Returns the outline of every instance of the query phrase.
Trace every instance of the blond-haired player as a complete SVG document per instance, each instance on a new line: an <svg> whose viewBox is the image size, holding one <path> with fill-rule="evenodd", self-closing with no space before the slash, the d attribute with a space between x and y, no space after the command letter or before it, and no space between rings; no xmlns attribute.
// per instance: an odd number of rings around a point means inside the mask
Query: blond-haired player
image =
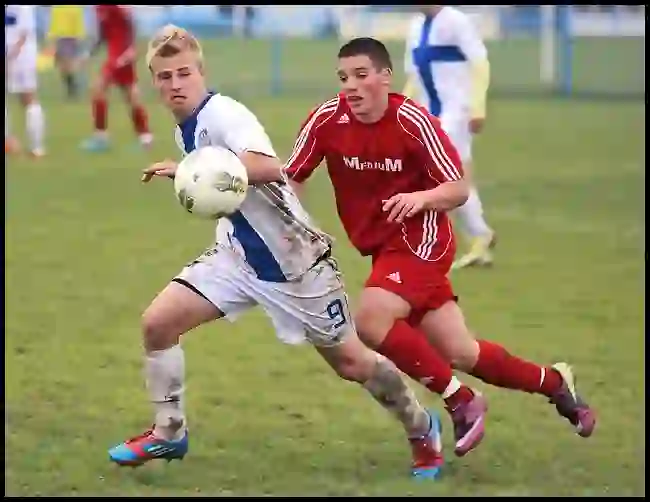
<svg viewBox="0 0 650 502"><path fill-rule="evenodd" d="M471 174L472 154L472 136L482 130L486 115L486 96L489 84L489 62L486 48L478 32L467 15L453 6L430 5L420 7L420 13L415 16L406 43L405 65L407 84L404 93L428 108L429 112L440 118L443 127L459 152L466 175ZM455 262L451 269L477 265L488 265L492 263L491 249L495 243L495 234L484 218L482 205L475 183L472 183L469 198L466 203L455 210L464 231L470 242L470 251Z"/></svg>
<svg viewBox="0 0 650 502"><path fill-rule="evenodd" d="M140 465L155 458L170 460L184 457L188 450L187 420L184 408L185 362L180 337L198 326L225 317L232 321L242 312L258 304L271 320L280 339L287 343L311 342L322 357L342 378L361 384L377 402L398 418L405 428L413 450L412 473L417 476L435 477L442 462L439 421L421 406L392 362L369 349L359 340L352 323L340 274L331 258L331 239L316 228L287 183L283 168L263 127L252 112L242 104L226 96L208 91L200 44L190 33L174 26L167 26L153 37L147 53L147 63L155 86L165 107L171 112L177 123L175 131L177 144L185 155L205 145L220 145L236 153L247 169L251 186L240 210L217 223L217 241L177 275L158 295L144 313L142 327L145 350L145 371L148 391L155 410L154 427L110 449L109 458L120 465ZM144 171L143 181L147 182L154 177L174 177L177 162L167 160L155 164Z"/></svg>

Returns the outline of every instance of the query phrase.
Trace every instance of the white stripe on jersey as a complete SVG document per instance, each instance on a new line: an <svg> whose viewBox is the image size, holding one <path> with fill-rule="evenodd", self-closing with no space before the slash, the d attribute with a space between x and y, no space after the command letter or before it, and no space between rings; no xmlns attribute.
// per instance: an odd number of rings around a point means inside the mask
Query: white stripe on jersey
<svg viewBox="0 0 650 502"><path fill-rule="evenodd" d="M330 100L322 104L314 113L300 133L294 145L293 153L292 154L285 164L285 170L292 168L292 163L299 157L305 145L311 134L311 130L318 119L329 113L332 114L323 123L327 121L336 111L339 105L339 96ZM300 166L295 170L294 175L300 170L303 166ZM307 159L311 156L311 152L304 157ZM312 143L312 150L314 146ZM323 124L319 124L318 127Z"/></svg>
<svg viewBox="0 0 650 502"><path fill-rule="evenodd" d="M438 213L434 211L428 211L424 214L423 225L423 235L422 240L415 253L418 257L425 259L430 255L431 251L437 240L438 227L437 222L437 217Z"/></svg>
<svg viewBox="0 0 650 502"><path fill-rule="evenodd" d="M440 212L431 210L423 213L423 219L422 240L415 250L409 241L406 231L406 226L402 224L403 239L410 251L417 256L425 261L434 262L446 255L452 242L452 231L450 222L448 219L449 233L449 238L444 248L440 250L438 256L431 256L435 246L438 242L439 223L438 221Z"/></svg>
<svg viewBox="0 0 650 502"><path fill-rule="evenodd" d="M431 123L429 117L416 106L406 101L399 107L398 116L406 119L417 127L420 133L420 140L427 149L434 163L445 177L447 181L456 181L461 179L461 175L448 155L435 129Z"/></svg>

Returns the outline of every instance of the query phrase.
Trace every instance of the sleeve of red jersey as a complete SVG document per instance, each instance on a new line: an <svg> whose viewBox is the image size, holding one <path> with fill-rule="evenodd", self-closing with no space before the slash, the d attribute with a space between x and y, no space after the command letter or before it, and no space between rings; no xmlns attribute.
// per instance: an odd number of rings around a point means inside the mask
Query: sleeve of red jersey
<svg viewBox="0 0 650 502"><path fill-rule="evenodd" d="M428 175L439 183L462 180L464 174L459 154L440 124L440 121L423 108L408 99L400 106L398 113L398 120L403 129L411 136L416 139L420 147L419 151L422 167L427 169Z"/></svg>
<svg viewBox="0 0 650 502"><path fill-rule="evenodd" d="M325 154L322 149L322 145L319 139L318 129L335 113L338 107L338 97L324 103L312 111L307 119L303 124L301 128L291 154L285 165L285 171L289 179L301 183L308 179L313 172L320 164L323 159Z"/></svg>

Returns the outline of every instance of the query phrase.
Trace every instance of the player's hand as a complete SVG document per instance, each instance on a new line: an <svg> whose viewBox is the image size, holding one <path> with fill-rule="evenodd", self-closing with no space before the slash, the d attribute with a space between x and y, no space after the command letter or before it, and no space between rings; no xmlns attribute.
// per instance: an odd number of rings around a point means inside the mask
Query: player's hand
<svg viewBox="0 0 650 502"><path fill-rule="evenodd" d="M382 207L383 211L389 213L387 221L401 223L407 218L411 217L423 210L426 204L426 198L422 192L414 192L412 193L403 193L397 194L384 201Z"/></svg>
<svg viewBox="0 0 650 502"><path fill-rule="evenodd" d="M141 179L142 183L147 183L155 176L173 178L178 167L178 163L174 161L170 160L164 160L164 161L155 163L143 170L143 173Z"/></svg>
<svg viewBox="0 0 650 502"><path fill-rule="evenodd" d="M485 118L483 117L475 117L470 120L469 125L470 131L472 134L476 134L480 133L483 129L484 128Z"/></svg>
<svg viewBox="0 0 650 502"><path fill-rule="evenodd" d="M114 68L118 69L133 63L136 55L135 49L134 47L130 47L124 51L115 61Z"/></svg>

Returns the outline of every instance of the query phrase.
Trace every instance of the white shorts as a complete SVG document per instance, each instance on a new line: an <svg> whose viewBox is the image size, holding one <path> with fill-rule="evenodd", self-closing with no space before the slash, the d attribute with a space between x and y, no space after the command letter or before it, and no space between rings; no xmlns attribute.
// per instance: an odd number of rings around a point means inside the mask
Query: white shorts
<svg viewBox="0 0 650 502"><path fill-rule="evenodd" d="M32 92L37 91L37 71L36 60L32 58L22 58L19 56L16 60L9 64L6 73L6 92L13 94Z"/></svg>
<svg viewBox="0 0 650 502"><path fill-rule="evenodd" d="M466 162L471 161L472 157L472 134L469 127L469 120L462 118L447 118L443 115L441 118L441 125L458 151L461 161Z"/></svg>
<svg viewBox="0 0 650 502"><path fill-rule="evenodd" d="M189 285L223 312L228 320L233 321L246 310L259 304L271 320L279 339L286 344L297 344L308 341L318 346L332 346L338 344L353 326L342 279L334 261L330 258L319 262L298 281L275 283L262 281L241 267L236 256L228 250L220 247L209 249L192 263L184 268L175 280Z"/></svg>

